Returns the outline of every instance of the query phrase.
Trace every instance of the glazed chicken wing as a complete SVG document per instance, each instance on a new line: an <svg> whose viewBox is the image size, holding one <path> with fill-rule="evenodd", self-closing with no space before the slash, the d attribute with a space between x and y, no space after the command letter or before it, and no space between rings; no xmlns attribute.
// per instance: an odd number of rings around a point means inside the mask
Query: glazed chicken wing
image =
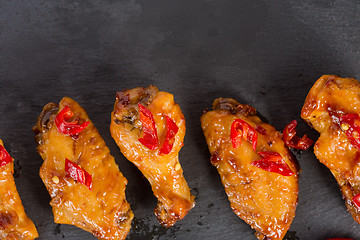
<svg viewBox="0 0 360 240"><path fill-rule="evenodd" d="M52 199L50 203L53 209L54 221L61 224L71 224L90 232L99 239L125 239L129 231L133 214L125 198L125 190L127 181L119 170L104 141L84 110L72 99L65 97L60 101L59 105L52 103L46 105L33 129L36 135L37 149L44 161L40 171L40 175Z"/></svg>
<svg viewBox="0 0 360 240"><path fill-rule="evenodd" d="M15 183L13 176L14 170L13 160L5 149L2 140L0 140L0 239L15 240L30 240L34 239L38 237L38 233L33 223L27 216L16 188Z"/></svg>
<svg viewBox="0 0 360 240"><path fill-rule="evenodd" d="M178 104L175 103L172 95L166 92L160 92L155 86L150 86L146 88L141 87L123 91L117 93L115 105L111 117L111 124L110 128L112 136L126 158L136 165L150 183L154 194L159 200L154 212L158 220L163 226L168 227L174 225L176 221L183 218L194 205L194 198L191 194L188 186L183 175L181 166L178 159L178 153L183 145L183 140L185 133L185 119Z"/></svg>
<svg viewBox="0 0 360 240"><path fill-rule="evenodd" d="M236 100L228 98L218 98L213 103L213 110L204 113L201 119L201 124L211 155L210 161L217 168L234 212L254 229L259 240L270 239L275 240L283 238L289 228L294 217L298 198L298 166L296 160L288 148L284 144L281 134L270 125L262 122L256 114L256 110L248 105L239 104Z"/></svg>
<svg viewBox="0 0 360 240"><path fill-rule="evenodd" d="M360 222L360 141L359 137L360 131L360 84L356 79L350 78L342 78L332 75L325 75L318 79L308 94L301 113L302 118L306 121L320 133L320 137L315 144L314 148L314 152L319 161L325 165L332 173L338 182L348 210L359 224Z"/></svg>

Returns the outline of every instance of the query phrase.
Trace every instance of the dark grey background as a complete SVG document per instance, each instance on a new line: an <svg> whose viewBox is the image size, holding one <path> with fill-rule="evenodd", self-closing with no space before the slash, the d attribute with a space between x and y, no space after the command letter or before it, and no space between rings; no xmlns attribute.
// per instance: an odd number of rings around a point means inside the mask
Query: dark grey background
<svg viewBox="0 0 360 240"><path fill-rule="evenodd" d="M293 119L300 120L300 111L308 91L317 78L324 74L338 74L349 77L360 78L360 36L359 1L344 0L294 1L236 0L232 1L214 0L189 1L107 0L82 1L48 0L0 0L0 135L10 153L16 160L16 183L27 213L35 223L40 235L39 239L95 239L92 235L73 226L54 224L48 194L37 172L43 161L35 150L34 136L31 130L43 106L50 101L58 102L63 96L72 97L84 107L108 145L121 170L128 180L127 197L135 214L135 218L128 239L183 239L236 239L255 240L254 231L232 212L216 169L208 162L209 154L200 126L199 119L204 108L208 108L216 97L231 97L252 105L279 130ZM174 94L184 113L187 123L187 133L180 157L185 176L196 197L197 205L185 218L168 230L158 224L152 212L156 204L149 185L138 170L123 157L109 133L110 118L116 91L151 84ZM311 149L303 153L295 152L301 166L299 202L294 220L286 239L324 239L332 237L348 237L360 239L360 227L346 211L338 186L329 171L318 162ZM300 121L299 134L308 133L314 140L319 136Z"/></svg>

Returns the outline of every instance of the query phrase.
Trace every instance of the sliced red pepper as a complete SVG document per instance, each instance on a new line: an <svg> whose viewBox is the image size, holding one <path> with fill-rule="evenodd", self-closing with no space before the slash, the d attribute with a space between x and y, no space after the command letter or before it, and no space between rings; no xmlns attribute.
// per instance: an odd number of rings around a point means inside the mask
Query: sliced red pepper
<svg viewBox="0 0 360 240"><path fill-rule="evenodd" d="M341 127L345 132L350 142L353 146L359 150L360 150L360 118L358 114L353 114L355 113L351 114L347 114L340 117L340 121Z"/></svg>
<svg viewBox="0 0 360 240"><path fill-rule="evenodd" d="M57 115L55 119L55 123L59 132L77 139L78 134L84 130L89 124L89 121L83 122L82 124L78 124L78 120L75 120L71 122L69 122L70 118L75 114L71 111L70 107L66 105Z"/></svg>
<svg viewBox="0 0 360 240"><path fill-rule="evenodd" d="M90 191L92 187L92 175L91 175L86 171L78 165L75 163L66 158L65 161L65 171L71 178L80 183L86 186Z"/></svg>
<svg viewBox="0 0 360 240"><path fill-rule="evenodd" d="M230 138L231 137L233 148L235 148L235 149L241 144L242 138L252 143L252 147L255 152L256 149L258 136L254 128L249 124L241 119L235 119L231 126Z"/></svg>
<svg viewBox="0 0 360 240"><path fill-rule="evenodd" d="M262 159L252 162L251 165L255 166L262 169L266 171L272 172L280 174L284 176L290 176L294 174L294 173L289 167L283 160L280 154L276 152L271 152L267 151L261 152L260 150L259 154L262 158Z"/></svg>
<svg viewBox="0 0 360 240"><path fill-rule="evenodd" d="M259 125L256 125L255 128L256 131L263 135L266 135L266 129Z"/></svg>
<svg viewBox="0 0 360 240"><path fill-rule="evenodd" d="M138 139L138 141L151 150L156 150L159 146L156 127L153 115L147 108L142 105L142 104L138 103L140 115L140 120L142 124L143 133L143 137Z"/></svg>
<svg viewBox="0 0 360 240"><path fill-rule="evenodd" d="M354 204L358 209L359 211L360 209L360 194L357 194L357 195L353 197L352 201Z"/></svg>
<svg viewBox="0 0 360 240"><path fill-rule="evenodd" d="M166 116L166 135L165 140L160 150L159 151L160 154L168 154L171 152L173 145L175 141L175 137L179 129L176 124L170 117Z"/></svg>
<svg viewBox="0 0 360 240"><path fill-rule="evenodd" d="M0 146L0 167L2 167L6 165L11 162L12 162L12 158L11 157L4 147L1 144Z"/></svg>
<svg viewBox="0 0 360 240"><path fill-rule="evenodd" d="M297 131L296 130L297 122L298 121L294 120L287 125L286 126L283 131L283 139L285 143L286 146L297 149L304 150L306 150L315 142L306 136L308 135L305 135L301 138L297 136L296 135Z"/></svg>

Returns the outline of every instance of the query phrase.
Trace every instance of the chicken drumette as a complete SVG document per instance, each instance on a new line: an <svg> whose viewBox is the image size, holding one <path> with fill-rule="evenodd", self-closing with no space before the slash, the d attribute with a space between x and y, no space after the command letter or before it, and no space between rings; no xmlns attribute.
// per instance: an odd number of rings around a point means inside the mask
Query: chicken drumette
<svg viewBox="0 0 360 240"><path fill-rule="evenodd" d="M191 194L187 183L183 175L181 166L178 159L178 153L183 145L183 140L185 133L185 120L179 105L174 102L173 95L166 92L162 92L152 85L146 88L139 87L129 90L125 90L117 93L113 112L111 116L111 134L126 158L137 166L150 183L154 194L158 200L158 204L154 211L159 221L163 226L168 227L174 225L176 221L182 219L194 205L194 198Z"/></svg>
<svg viewBox="0 0 360 240"><path fill-rule="evenodd" d="M360 127L360 84L356 79L350 78L343 78L332 75L325 75L318 79L308 94L301 113L302 118L311 126L321 134L315 145L314 152L319 161L325 165L333 174L339 185L348 210L356 221L360 223Z"/></svg>
<svg viewBox="0 0 360 240"><path fill-rule="evenodd" d="M298 198L298 166L296 160L288 147L284 145L281 134L270 125L262 122L256 114L256 110L250 106L239 104L236 100L228 98L218 98L213 103L213 110L204 113L201 119L201 124L211 155L210 161L217 168L234 212L254 229L258 238L263 240L268 239L277 240L283 238L289 228L294 217Z"/></svg>

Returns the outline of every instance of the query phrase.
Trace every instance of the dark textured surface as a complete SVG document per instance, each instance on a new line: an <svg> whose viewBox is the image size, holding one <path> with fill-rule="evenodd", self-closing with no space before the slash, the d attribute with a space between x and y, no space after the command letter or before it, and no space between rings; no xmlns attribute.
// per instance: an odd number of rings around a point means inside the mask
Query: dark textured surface
<svg viewBox="0 0 360 240"><path fill-rule="evenodd" d="M35 150L34 136L31 130L43 106L50 101L58 102L63 96L72 97L84 107L108 145L121 170L128 180L127 197L135 214L133 226L128 238L132 240L163 239L231 239L254 240L253 230L232 212L216 170L209 162L209 154L200 126L201 110L209 107L216 97L232 97L243 103L251 104L279 130L293 119L300 120L300 111L308 91L316 79L323 74L337 74L350 77L360 78L360 19L359 15L360 3L354 0L286 1L236 0L232 1L212 0L191 1L103 0L84 1L46 0L31 1L25 0L0 0L0 135L10 153L16 160L17 172L16 183L27 213L34 221L40 235L39 239L96 239L89 234L73 226L54 224L48 195L38 173L42 160ZM168 230L158 224L152 212L156 204L149 185L138 170L121 155L109 132L110 118L116 90L154 84L160 89L174 94L184 113L187 123L187 133L180 157L185 176L196 197L197 205L185 218ZM332 237L350 237L360 240L360 227L346 211L338 186L330 173L310 151L296 154L302 169L297 213L286 239L324 239ZM317 134L300 121L299 134L307 133L315 140Z"/></svg>

